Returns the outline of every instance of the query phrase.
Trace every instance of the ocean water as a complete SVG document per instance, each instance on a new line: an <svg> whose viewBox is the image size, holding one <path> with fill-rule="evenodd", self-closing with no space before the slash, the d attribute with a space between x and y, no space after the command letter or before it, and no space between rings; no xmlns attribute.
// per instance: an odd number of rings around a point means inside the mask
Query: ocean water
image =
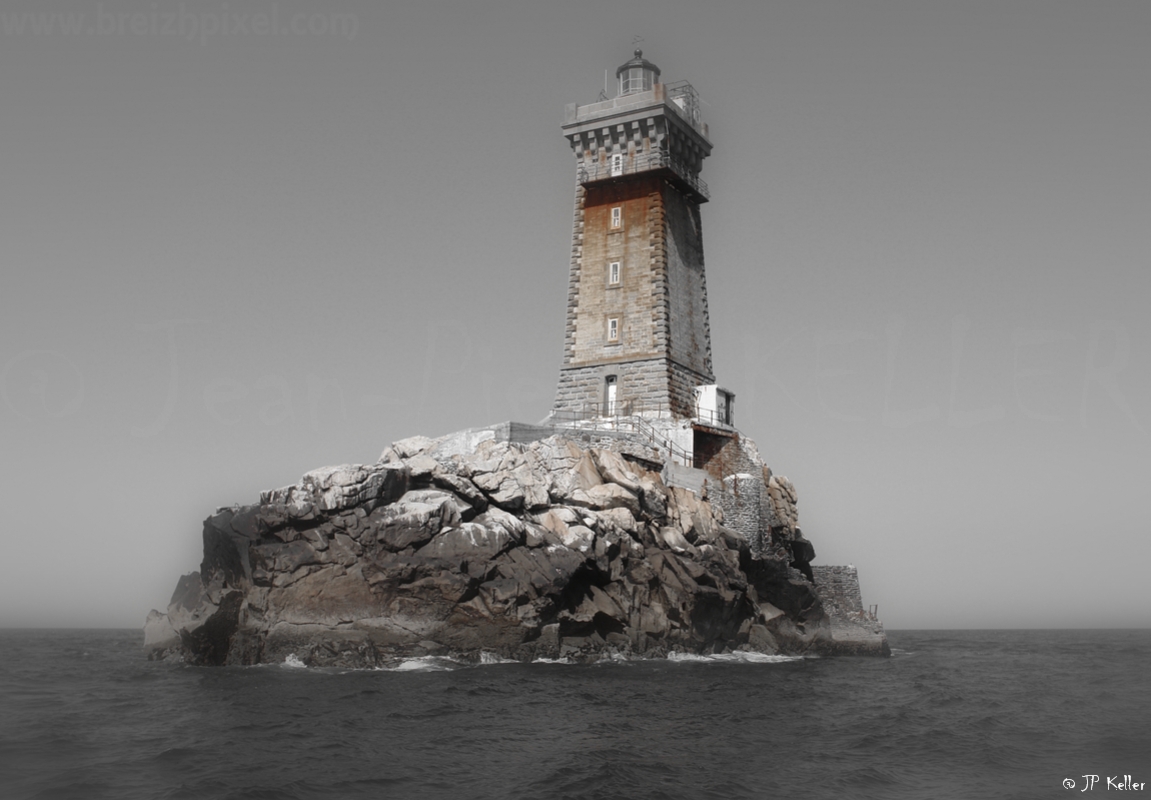
<svg viewBox="0 0 1151 800"><path fill-rule="evenodd" d="M310 669L292 663L252 667L204 668L143 660L141 632L128 630L0 630L0 798L109 799L156 798L586 798L590 800L661 798L1052 798L1110 793L1106 778L1129 775L1151 796L1151 631L891 631L891 659L724 657L572 665L557 663L464 665L435 659L410 661L393 670ZM1084 794L1089 775L1101 776Z"/></svg>

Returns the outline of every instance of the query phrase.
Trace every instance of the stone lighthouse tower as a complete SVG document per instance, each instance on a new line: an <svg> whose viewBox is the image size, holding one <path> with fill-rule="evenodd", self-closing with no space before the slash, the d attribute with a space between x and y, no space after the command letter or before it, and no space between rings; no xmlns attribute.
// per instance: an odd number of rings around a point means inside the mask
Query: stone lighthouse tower
<svg viewBox="0 0 1151 800"><path fill-rule="evenodd" d="M712 147L694 89L688 83L662 84L658 67L636 50L633 58L617 69L617 96L588 105L568 104L563 129L575 156L577 181L565 342L553 417L638 414L697 419L704 404L712 422L730 425L731 396L714 386L700 211L710 194L698 174Z"/></svg>

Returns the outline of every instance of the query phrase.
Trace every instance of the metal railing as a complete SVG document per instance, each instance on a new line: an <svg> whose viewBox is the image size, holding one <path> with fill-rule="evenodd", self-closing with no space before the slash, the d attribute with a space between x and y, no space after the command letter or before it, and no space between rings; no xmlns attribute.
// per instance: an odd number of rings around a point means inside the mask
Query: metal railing
<svg viewBox="0 0 1151 800"><path fill-rule="evenodd" d="M729 419L730 415L726 409L697 409L695 419L702 423L715 427L734 429Z"/></svg>
<svg viewBox="0 0 1151 800"><path fill-rule="evenodd" d="M668 169L705 199L710 200L710 194L706 183L696 175L686 163L661 150L644 153L637 153L633 156L624 158L622 162L613 168L610 157L606 162L585 162L577 169L577 180L582 184L660 169Z"/></svg>
<svg viewBox="0 0 1151 800"><path fill-rule="evenodd" d="M700 102L698 94L692 85L686 81L679 81L664 85L667 99L672 101L679 109L682 115L696 129L703 133L702 124Z"/></svg>
<svg viewBox="0 0 1151 800"><path fill-rule="evenodd" d="M585 403L575 408L551 411L551 419L563 422L580 422L584 421L600 424L615 425L614 420L622 420L637 416L651 418L669 418L684 415L674 413L670 405L663 402L651 402L641 398L617 400L612 408L606 403ZM729 421L729 412L725 409L701 409L697 407L689 420L739 433L738 429Z"/></svg>
<svg viewBox="0 0 1151 800"><path fill-rule="evenodd" d="M667 457L683 466L694 466L694 456L665 436L646 419L638 415L630 418L634 423L636 431L658 452L666 451Z"/></svg>
<svg viewBox="0 0 1151 800"><path fill-rule="evenodd" d="M608 402L592 403L584 403L573 408L552 411L552 418L571 421L590 420L597 418L609 419L642 415L653 417L674 417L670 404L662 402L652 402L639 398L631 399L625 398L617 400L613 407L609 407Z"/></svg>
<svg viewBox="0 0 1151 800"><path fill-rule="evenodd" d="M577 430L595 432L599 431L635 434L636 440L651 447L659 457L669 458L684 466L693 466L692 454L671 440L650 422L650 418L668 418L672 417L670 407L663 403L646 403L641 400L625 400L617 403L614 409L605 408L602 404L586 404L578 408L552 411L550 419L553 423Z"/></svg>
<svg viewBox="0 0 1151 800"><path fill-rule="evenodd" d="M606 408L604 404L585 404L574 409L554 410L548 420L553 424L579 431L620 433L634 435L634 440L653 449L656 456L686 467L696 468L694 453L677 444L655 425L650 420L673 418L669 404L647 402L641 399L618 401L613 409ZM739 432L732 425L718 421L717 412L697 409L692 420L723 427L735 433ZM726 494L738 494L738 487L728 487L722 479L717 481L708 481L708 486Z"/></svg>

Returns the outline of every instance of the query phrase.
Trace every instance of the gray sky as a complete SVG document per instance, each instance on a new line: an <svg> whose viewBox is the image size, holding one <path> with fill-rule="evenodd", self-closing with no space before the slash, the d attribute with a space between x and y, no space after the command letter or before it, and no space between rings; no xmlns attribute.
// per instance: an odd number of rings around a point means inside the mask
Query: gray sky
<svg viewBox="0 0 1151 800"><path fill-rule="evenodd" d="M1151 532L1144 500L1151 477L1151 160L1148 156L1151 8L1147 2L537 3L194 2L6 3L0 14L0 502L0 625L140 626L149 608L165 606L178 576L199 565L201 520L218 506L248 502L322 464L374 461L391 440L514 419L537 421L549 410L561 356L574 183L573 159L559 128L565 102L594 102L604 75L630 56L634 34L668 81L689 79L701 94L715 149L703 172L714 198L703 210L715 371L736 394L737 424L799 491L801 523L823 562L858 565L864 594L891 628L1151 625Z"/></svg>

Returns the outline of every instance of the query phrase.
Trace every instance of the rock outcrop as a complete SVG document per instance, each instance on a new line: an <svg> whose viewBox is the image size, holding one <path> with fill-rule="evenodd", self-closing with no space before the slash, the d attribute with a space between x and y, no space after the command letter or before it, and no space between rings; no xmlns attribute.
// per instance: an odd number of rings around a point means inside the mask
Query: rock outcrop
<svg viewBox="0 0 1151 800"><path fill-rule="evenodd" d="M559 435L524 444L456 435L436 440L418 437L393 444L376 464L330 467L309 472L295 485L263 493L258 504L221 509L203 523L204 556L199 572L180 578L167 613L151 612L144 632L150 658L180 656L195 664L250 664L295 658L312 665L376 666L427 654L478 660L484 652L508 659L596 659L608 656L662 656L672 652L711 653L740 649L771 653L835 653L829 619L810 579L810 545L795 528L795 492L789 481L763 471L776 518L767 552L752 553L745 538L725 526L719 508L609 449L587 449Z"/></svg>

